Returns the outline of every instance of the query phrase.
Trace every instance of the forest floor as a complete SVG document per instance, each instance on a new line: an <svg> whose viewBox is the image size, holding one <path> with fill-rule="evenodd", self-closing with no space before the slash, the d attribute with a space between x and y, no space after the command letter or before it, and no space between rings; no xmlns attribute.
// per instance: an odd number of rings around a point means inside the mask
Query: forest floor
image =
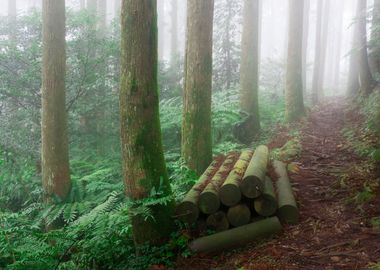
<svg viewBox="0 0 380 270"><path fill-rule="evenodd" d="M341 131L348 126L353 128L360 125L363 120L357 112L348 109L346 103L341 100L332 100L312 111L300 129L299 137L302 145L302 154L294 162L298 164L299 170L291 175L300 209L301 221L297 226L284 226L284 233L268 242L224 253L204 255L200 254L186 259L180 257L176 264L176 269L213 269L217 270L252 269L258 270L265 269L368 269L371 264L380 262L380 230L374 228L371 223L371 218L380 216L380 187L375 183L379 183L380 172L376 172L367 160L357 155ZM287 131L283 129L270 144L271 148L282 146L289 137ZM363 140L358 132L356 140Z"/></svg>

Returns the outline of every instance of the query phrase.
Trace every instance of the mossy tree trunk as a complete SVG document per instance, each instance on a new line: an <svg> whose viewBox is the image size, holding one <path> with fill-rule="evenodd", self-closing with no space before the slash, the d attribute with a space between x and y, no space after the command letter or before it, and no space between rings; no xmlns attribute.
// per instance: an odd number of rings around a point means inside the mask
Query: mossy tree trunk
<svg viewBox="0 0 380 270"><path fill-rule="evenodd" d="M123 162L123 175L127 196L134 201L147 198L153 188L163 192L163 196L172 194L168 178L162 146L159 116L159 105L157 83L157 16L155 0L122 0L121 27L121 74L120 97L121 142ZM134 240L137 245L142 244L148 241L154 242L162 237L168 236L172 228L172 212L173 204L167 205L156 205L151 208L154 219L145 220L142 215L132 216L132 227Z"/></svg>
<svg viewBox="0 0 380 270"><path fill-rule="evenodd" d="M259 102L258 100L259 60L259 0L244 0L243 17L242 49L240 78L241 90L240 98L241 102L241 109L250 115L250 126L248 130L252 130L256 134L260 129Z"/></svg>
<svg viewBox="0 0 380 270"><path fill-rule="evenodd" d="M359 0L358 3L357 10L358 38L359 38L358 42L359 48L358 47L359 53L359 75L360 89L359 91L362 95L367 96L371 93L374 87L374 80L371 73L369 65L368 55L367 48L367 0Z"/></svg>
<svg viewBox="0 0 380 270"><path fill-rule="evenodd" d="M48 200L53 199L65 200L71 189L69 162L67 126L67 121L65 89L66 57L65 24L65 1L59 1L43 0L43 11L42 16L43 20L42 37L43 35L42 80L42 116L41 123L42 147L41 151L42 165L42 177L43 185Z"/></svg>
<svg viewBox="0 0 380 270"><path fill-rule="evenodd" d="M212 158L211 116L212 65L212 45L214 0L188 0L187 9L187 36L184 79L185 79L184 91L182 131L182 155L188 167L200 175L207 167L210 163Z"/></svg>
<svg viewBox="0 0 380 270"><path fill-rule="evenodd" d="M288 47L287 73L286 78L286 110L285 115L286 121L291 122L299 120L305 113L303 98L302 62L303 25L304 4L303 0L290 0L289 4L289 24Z"/></svg>

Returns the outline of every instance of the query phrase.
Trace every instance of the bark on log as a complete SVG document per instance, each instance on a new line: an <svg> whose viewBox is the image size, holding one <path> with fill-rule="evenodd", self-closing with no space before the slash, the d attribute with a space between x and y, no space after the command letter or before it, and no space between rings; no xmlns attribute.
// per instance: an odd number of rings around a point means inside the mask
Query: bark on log
<svg viewBox="0 0 380 270"><path fill-rule="evenodd" d="M249 223L251 218L251 212L248 206L244 204L239 204L237 205L232 207L228 209L227 216L228 220L231 225L237 227L242 226Z"/></svg>
<svg viewBox="0 0 380 270"><path fill-rule="evenodd" d="M257 213L262 216L268 217L273 215L276 213L278 206L272 180L268 176L265 178L264 189L262 195L258 198L255 199L254 204L254 208Z"/></svg>
<svg viewBox="0 0 380 270"><path fill-rule="evenodd" d="M267 146L261 146L257 147L249 164L242 181L240 185L241 192L248 198L256 198L260 196L262 192L264 187L265 175L266 175L269 152Z"/></svg>
<svg viewBox="0 0 380 270"><path fill-rule="evenodd" d="M229 154L225 160L222 165L216 173L212 178L210 182L203 191L200 195L199 199L198 204L199 209L205 214L212 214L218 211L219 207L220 207L219 190L225 179L227 174L230 172L236 160L236 153L232 153L234 154Z"/></svg>
<svg viewBox="0 0 380 270"><path fill-rule="evenodd" d="M254 151L248 150L244 150L240 156L233 169L228 176L224 183L220 189L219 194L220 199L223 204L230 207L235 205L239 203L241 199L240 183L244 174L245 170L246 170L251 159Z"/></svg>
<svg viewBox="0 0 380 270"><path fill-rule="evenodd" d="M224 160L224 156L214 160L207 169L201 176L197 182L186 195L182 202L177 206L176 213L179 219L187 223L194 223L198 219L199 215L198 202L200 194L204 189L208 181L213 177Z"/></svg>
<svg viewBox="0 0 380 270"><path fill-rule="evenodd" d="M215 213L210 215L209 215L206 221L207 223L207 227L216 231L217 232L228 230L229 226L229 223L225 213L223 211L219 211Z"/></svg>
<svg viewBox="0 0 380 270"><path fill-rule="evenodd" d="M278 177L276 184L278 199L278 204L279 208L278 211L278 215L281 221L290 224L294 224L298 223L299 219L299 213L295 199L292 191L292 187L288 176L287 171L286 165L282 162L278 161L274 161L273 165L276 173Z"/></svg>
<svg viewBox="0 0 380 270"><path fill-rule="evenodd" d="M254 241L272 236L281 232L282 228L281 224L277 217L271 217L260 221L236 228L222 232L212 235L200 238L195 240L190 243L189 248L194 252L211 252L223 250L233 247L242 246Z"/></svg>

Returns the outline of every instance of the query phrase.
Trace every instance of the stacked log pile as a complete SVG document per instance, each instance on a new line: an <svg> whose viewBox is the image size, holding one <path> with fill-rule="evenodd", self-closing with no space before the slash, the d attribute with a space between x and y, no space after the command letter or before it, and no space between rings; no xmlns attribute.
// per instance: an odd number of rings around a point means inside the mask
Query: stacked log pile
<svg viewBox="0 0 380 270"><path fill-rule="evenodd" d="M259 146L255 151L247 150L240 152L232 152L225 156L220 156L214 160L177 207L177 217L182 221L188 224L193 224L202 219L205 220L208 228L218 233L197 239L190 244L191 249L198 252L213 251L243 244L279 233L282 229L281 222L291 224L297 223L299 218L298 211L287 172L286 165L279 161L274 161L273 166L278 177L274 182L267 175L267 169L269 161L269 152L267 146Z"/></svg>

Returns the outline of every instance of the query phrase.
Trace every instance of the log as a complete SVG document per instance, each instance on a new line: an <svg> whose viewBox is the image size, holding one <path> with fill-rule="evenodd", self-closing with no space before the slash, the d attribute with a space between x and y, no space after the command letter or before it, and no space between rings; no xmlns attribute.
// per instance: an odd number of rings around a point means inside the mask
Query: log
<svg viewBox="0 0 380 270"><path fill-rule="evenodd" d="M276 173L278 177L276 184L278 199L278 207L279 205L278 214L279 217L282 222L290 224L294 224L298 223L299 219L299 213L296 201L293 194L291 184L287 172L286 164L280 161L274 161L273 164Z"/></svg>
<svg viewBox="0 0 380 270"><path fill-rule="evenodd" d="M268 217L273 215L276 213L278 206L274 189L272 179L267 176L265 179L264 187L262 195L258 198L255 199L254 204L254 208L257 213L262 216Z"/></svg>
<svg viewBox="0 0 380 270"><path fill-rule="evenodd" d="M228 230L229 226L229 223L226 215L223 211L219 211L215 213L210 215L209 215L206 221L207 222L207 226L208 228L216 231L217 232Z"/></svg>
<svg viewBox="0 0 380 270"><path fill-rule="evenodd" d="M194 252L212 252L224 250L234 247L242 246L255 241L272 236L281 232L282 228L281 224L277 217L272 217L253 223L208 236L196 239L189 244L190 250Z"/></svg>
<svg viewBox="0 0 380 270"><path fill-rule="evenodd" d="M219 194L220 199L223 204L230 207L235 205L239 203L241 199L242 193L241 195L240 184L245 171L246 170L251 159L254 151L248 150L244 150L241 154L233 169L229 174L224 183L220 189Z"/></svg>
<svg viewBox="0 0 380 270"><path fill-rule="evenodd" d="M260 145L262 146L258 146L254 153L252 158L245 173L242 181L240 187L242 194L249 198L256 198L260 196L263 190L264 186L265 177L267 169L267 165L269 156L269 152L266 146Z"/></svg>
<svg viewBox="0 0 380 270"><path fill-rule="evenodd" d="M224 156L221 156L215 159L201 176L197 182L186 195L182 202L177 206L176 211L176 216L181 220L186 223L193 223L198 219L199 215L198 201L200 194L203 190L211 178L213 177L225 158Z"/></svg>
<svg viewBox="0 0 380 270"><path fill-rule="evenodd" d="M236 160L236 152L228 155L222 165L202 192L199 197L198 206L201 212L205 214L212 214L218 211L219 207L220 207L219 190L225 179L227 174L229 173L233 166Z"/></svg>
<svg viewBox="0 0 380 270"><path fill-rule="evenodd" d="M233 226L238 227L249 223L251 218L251 212L249 208L246 204L239 204L237 205L229 208L228 213L227 211L227 216L229 223Z"/></svg>

